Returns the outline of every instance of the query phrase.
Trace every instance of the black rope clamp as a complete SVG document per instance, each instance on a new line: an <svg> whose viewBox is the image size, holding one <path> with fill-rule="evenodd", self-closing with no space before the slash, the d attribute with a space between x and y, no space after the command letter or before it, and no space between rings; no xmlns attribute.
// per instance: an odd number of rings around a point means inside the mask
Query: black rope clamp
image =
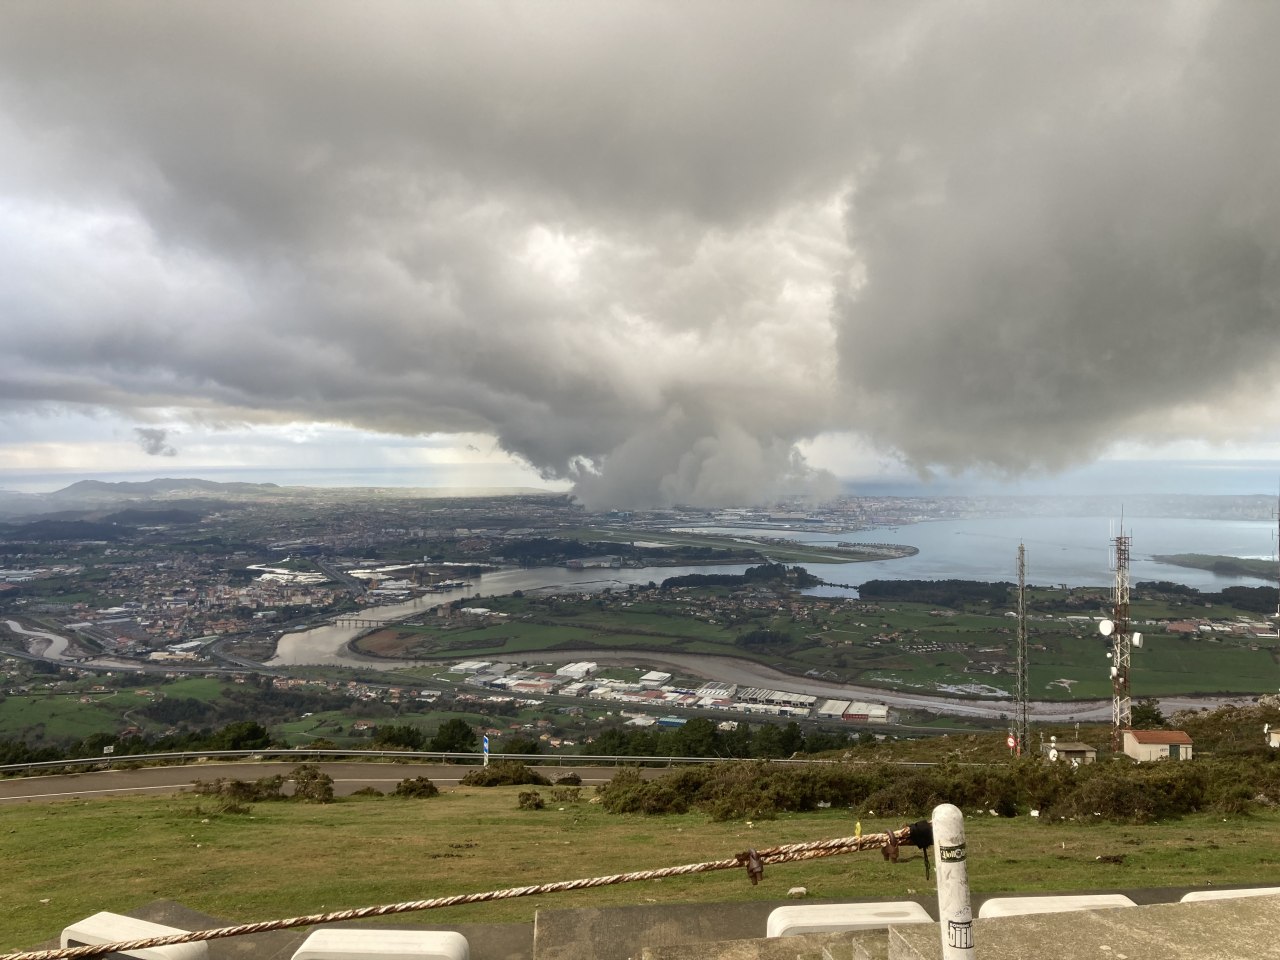
<svg viewBox="0 0 1280 960"><path fill-rule="evenodd" d="M756 850L752 849L743 853L739 853L736 858L738 862L744 864L753 886L758 884L759 880L763 878L764 872L764 862Z"/></svg>

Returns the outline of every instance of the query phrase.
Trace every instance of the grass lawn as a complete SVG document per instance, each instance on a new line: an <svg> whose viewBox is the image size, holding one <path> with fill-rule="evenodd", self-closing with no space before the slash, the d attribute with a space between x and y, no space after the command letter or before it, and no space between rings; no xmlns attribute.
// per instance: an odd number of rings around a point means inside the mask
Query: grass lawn
<svg viewBox="0 0 1280 960"><path fill-rule="evenodd" d="M0 881L0 950L21 949L55 936L63 926L100 910L122 912L167 897L234 923L717 859L748 848L853 834L853 817L845 810L786 815L774 821L713 823L704 816L609 816L596 805L549 802L543 811L518 811L515 788L456 788L430 800L352 799L329 805L256 804L248 815L218 815L209 800L186 796L72 800L50 804L13 804L0 807L0 856L7 867ZM1273 882L1280 862L1280 812L1228 819L1198 814L1173 823L1137 826L974 817L968 821L970 879L975 892L1028 891ZM388 918L388 922L530 921L538 907L782 898L791 885L805 885L815 897L891 897L930 891L917 853L895 866L870 853L771 867L757 888L738 870ZM864 833L900 826L902 821L864 819ZM1124 854L1120 864L1101 863L1099 854Z"/></svg>
<svg viewBox="0 0 1280 960"><path fill-rule="evenodd" d="M30 742L82 739L100 731L118 729L125 724L125 713L150 701L130 691L119 691L107 693L57 693L11 694L0 700L0 738L21 738Z"/></svg>

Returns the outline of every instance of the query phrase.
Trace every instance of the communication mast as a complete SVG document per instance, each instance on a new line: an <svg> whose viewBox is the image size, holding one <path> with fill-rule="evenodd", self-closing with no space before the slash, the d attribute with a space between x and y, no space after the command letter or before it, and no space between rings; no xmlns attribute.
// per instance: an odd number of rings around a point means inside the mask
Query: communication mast
<svg viewBox="0 0 1280 960"><path fill-rule="evenodd" d="M1028 657L1025 598L1025 545L1020 543L1018 551L1017 670L1017 690L1016 737L1018 754L1022 755L1030 749L1028 711L1029 705Z"/></svg>
<svg viewBox="0 0 1280 960"><path fill-rule="evenodd" d="M1099 626L1103 636L1111 638L1111 649L1106 656L1111 659L1110 674L1112 681L1112 748L1117 754L1123 749L1123 731L1131 727L1130 667L1132 646L1129 615L1130 597L1129 566L1131 537L1124 535L1122 525L1120 532L1113 540L1115 571L1112 620L1102 620Z"/></svg>

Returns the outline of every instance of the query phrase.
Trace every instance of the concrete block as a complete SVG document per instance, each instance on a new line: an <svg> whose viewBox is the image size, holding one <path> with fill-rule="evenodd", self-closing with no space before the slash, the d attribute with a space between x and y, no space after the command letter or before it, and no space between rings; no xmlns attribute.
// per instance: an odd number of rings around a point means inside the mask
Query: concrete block
<svg viewBox="0 0 1280 960"><path fill-rule="evenodd" d="M1135 906L1134 901L1128 897L1120 894L1095 894L1087 895L996 898L985 901L978 911L978 918L989 918L1065 912Z"/></svg>
<svg viewBox="0 0 1280 960"><path fill-rule="evenodd" d="M60 948L94 945L184 934L190 931L104 911L93 915L70 925L63 930L60 937ZM144 960L208 960L208 946L206 941L131 951L116 955Z"/></svg>
<svg viewBox="0 0 1280 960"><path fill-rule="evenodd" d="M791 906L780 907L770 912L766 927L766 936L772 938L812 933L832 933L844 931L882 929L893 925L935 922L921 904L910 901Z"/></svg>
<svg viewBox="0 0 1280 960"><path fill-rule="evenodd" d="M1182 903L1251 897L1280 895L1280 887L1264 887L1262 888L1234 889L1195 891L1186 894L1180 899Z"/></svg>
<svg viewBox="0 0 1280 960"><path fill-rule="evenodd" d="M1124 957L1128 960L1233 960L1280 957L1274 920L1280 908L1280 897L1267 898L1244 898L1193 903L1170 903L1066 913L1049 913L976 920L974 926L975 951L980 960L1099 960ZM939 931L921 926L894 926L889 932L889 957L893 960L943 960Z"/></svg>
<svg viewBox="0 0 1280 960"><path fill-rule="evenodd" d="M317 930L310 934L293 955L293 960L469 960L469 944L464 935L451 931L397 930L368 927L364 928L333 928Z"/></svg>

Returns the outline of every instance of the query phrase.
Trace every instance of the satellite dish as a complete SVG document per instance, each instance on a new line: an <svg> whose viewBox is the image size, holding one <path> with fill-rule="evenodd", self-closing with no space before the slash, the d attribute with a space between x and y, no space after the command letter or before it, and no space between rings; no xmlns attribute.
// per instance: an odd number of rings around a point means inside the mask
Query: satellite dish
<svg viewBox="0 0 1280 960"><path fill-rule="evenodd" d="M1058 752L1056 748L1049 751L1049 758L1051 762L1055 762L1058 758Z"/></svg>
<svg viewBox="0 0 1280 960"><path fill-rule="evenodd" d="M1112 651L1107 651L1106 654L1107 659L1111 659L1112 655Z"/></svg>
<svg viewBox="0 0 1280 960"><path fill-rule="evenodd" d="M1110 669L1110 676L1114 679L1118 674L1118 668L1113 665Z"/></svg>
<svg viewBox="0 0 1280 960"><path fill-rule="evenodd" d="M1108 619L1103 619L1099 624L1099 631L1104 636L1110 636L1113 634L1115 627L1114 623Z"/></svg>
<svg viewBox="0 0 1280 960"><path fill-rule="evenodd" d="M1132 635L1132 646L1141 648L1142 644L1142 634L1139 632L1137 632Z"/></svg>

